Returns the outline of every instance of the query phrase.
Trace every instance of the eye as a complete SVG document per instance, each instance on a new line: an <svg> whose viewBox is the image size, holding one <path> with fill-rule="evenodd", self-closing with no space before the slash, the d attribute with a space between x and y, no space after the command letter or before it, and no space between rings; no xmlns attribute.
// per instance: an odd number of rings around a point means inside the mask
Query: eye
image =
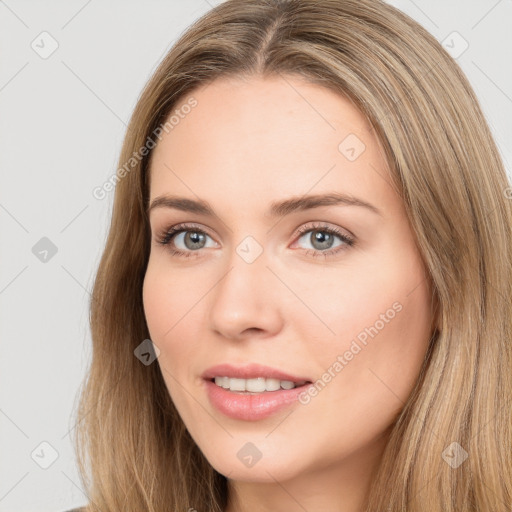
<svg viewBox="0 0 512 512"><path fill-rule="evenodd" d="M320 223L309 225L299 228L298 233L300 236L298 241L303 239L312 245L313 249L306 249L306 254L316 257L321 255L327 257L338 253L354 245L356 241L352 237L342 232L337 228ZM191 257L200 256L200 249L207 248L206 241L212 238L203 230L194 225L186 224L180 224L167 229L157 237L157 243L168 247L173 256L184 257ZM334 246L336 237L341 242ZM215 247L218 245L214 242L209 247ZM181 244L182 248L178 248Z"/></svg>
<svg viewBox="0 0 512 512"><path fill-rule="evenodd" d="M306 253L315 257L321 255L325 257L334 255L353 246L355 242L354 238L342 232L337 228L320 223L299 228L298 232L301 235L299 241L303 239L313 247L313 249L307 249ZM334 245L336 237L341 241L338 245Z"/></svg>
<svg viewBox="0 0 512 512"><path fill-rule="evenodd" d="M165 246L169 246L171 254L173 255L186 257L197 256L198 250L205 248L205 242L207 238L211 238L206 232L193 225L183 224L179 224L164 231L162 235L157 238L157 242ZM184 250L174 248L177 244L184 246ZM211 246L215 247L215 243Z"/></svg>

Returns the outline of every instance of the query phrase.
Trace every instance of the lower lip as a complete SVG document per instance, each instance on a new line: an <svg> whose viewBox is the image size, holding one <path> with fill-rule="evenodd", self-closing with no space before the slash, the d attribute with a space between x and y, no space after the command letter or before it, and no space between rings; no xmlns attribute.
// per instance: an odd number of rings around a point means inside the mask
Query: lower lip
<svg viewBox="0 0 512 512"><path fill-rule="evenodd" d="M311 385L311 383L288 390L283 389L275 391L252 394L231 391L221 387L209 380L205 380L208 395L211 402L220 412L231 418L249 421L255 421L263 419L298 401L298 396Z"/></svg>

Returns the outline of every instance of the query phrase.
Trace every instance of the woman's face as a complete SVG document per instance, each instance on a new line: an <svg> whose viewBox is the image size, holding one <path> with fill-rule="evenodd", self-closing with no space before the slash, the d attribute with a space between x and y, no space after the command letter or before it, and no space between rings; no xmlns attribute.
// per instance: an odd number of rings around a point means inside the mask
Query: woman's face
<svg viewBox="0 0 512 512"><path fill-rule="evenodd" d="M289 77L282 79L218 80L177 104L171 130L164 132L154 151L151 167L150 205L160 199L149 212L153 242L142 293L149 333L159 352L158 360L168 391L193 439L216 470L234 480L274 482L329 469L348 475L373 462L384 445L386 433L406 401L418 377L432 330L431 288L400 198L394 191L383 154L370 126L351 102L321 87ZM222 379L219 386L202 377L212 367L221 363L243 368L251 364L263 365L309 383L295 391L266 391L255 395L222 389L222 384L241 390L247 381ZM221 377L260 376L247 386L280 385L285 378L266 369L243 375L225 368L207 373ZM166 245L157 242L172 227L185 223ZM353 204L333 200L342 197L352 198ZM166 196L182 201L161 201ZM206 202L214 214L206 214Z"/></svg>

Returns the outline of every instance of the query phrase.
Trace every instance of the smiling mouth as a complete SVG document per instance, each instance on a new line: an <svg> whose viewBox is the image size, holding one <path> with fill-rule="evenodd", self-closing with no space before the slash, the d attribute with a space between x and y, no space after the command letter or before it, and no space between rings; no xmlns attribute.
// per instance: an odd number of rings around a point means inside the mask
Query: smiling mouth
<svg viewBox="0 0 512 512"><path fill-rule="evenodd" d="M304 381L296 382L271 378L267 378L261 377L248 379L238 378L233 378L225 376L219 376L209 379L209 381L228 391L235 392L241 394L258 394L266 392L271 392L294 389L312 383L309 381Z"/></svg>

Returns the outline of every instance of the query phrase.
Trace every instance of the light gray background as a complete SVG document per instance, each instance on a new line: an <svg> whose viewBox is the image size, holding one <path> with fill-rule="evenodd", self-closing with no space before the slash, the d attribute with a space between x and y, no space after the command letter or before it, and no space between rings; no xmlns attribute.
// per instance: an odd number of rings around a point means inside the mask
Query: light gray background
<svg viewBox="0 0 512 512"><path fill-rule="evenodd" d="M94 198L91 191L114 173L126 125L143 85L177 37L197 18L220 2L212 0L121 1L75 0L45 1L0 0L0 170L0 226L2 235L0 277L0 512L58 512L87 502L79 481L69 434L75 423L73 414L78 388L90 357L90 334L88 324L88 300L94 274L105 240L113 192L101 201ZM468 76L482 104L510 174L512 155L512 0L394 0L390 2L416 19L441 42L456 31L453 47L461 52L465 40L470 45L457 59ZM55 255L42 263L31 250L42 237L48 237L58 249ZM44 59L30 45L39 45L38 52L51 50L52 38L59 44L55 52ZM46 30L52 37L39 35ZM59 456L53 461L53 449Z"/></svg>

